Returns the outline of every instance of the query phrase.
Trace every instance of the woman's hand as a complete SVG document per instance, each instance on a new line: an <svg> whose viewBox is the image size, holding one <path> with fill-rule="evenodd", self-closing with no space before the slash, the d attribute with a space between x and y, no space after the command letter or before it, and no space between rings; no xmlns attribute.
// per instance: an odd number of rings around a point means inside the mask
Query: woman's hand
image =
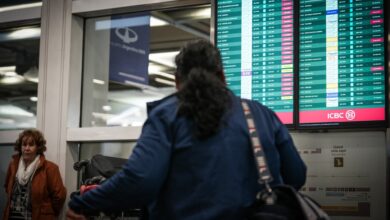
<svg viewBox="0 0 390 220"><path fill-rule="evenodd" d="M84 215L78 214L71 209L68 209L66 214L67 220L87 220L87 219Z"/></svg>

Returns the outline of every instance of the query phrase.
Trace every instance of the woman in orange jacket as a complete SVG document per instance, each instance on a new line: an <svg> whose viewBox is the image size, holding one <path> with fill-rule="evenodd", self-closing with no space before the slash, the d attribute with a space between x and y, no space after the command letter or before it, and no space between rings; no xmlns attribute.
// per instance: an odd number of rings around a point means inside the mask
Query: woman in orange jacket
<svg viewBox="0 0 390 220"><path fill-rule="evenodd" d="M58 167L56 164L45 159L43 152L46 150L46 141L42 133L35 129L28 129L21 133L15 144L15 149L18 153L13 158L9 165L6 178L5 187L8 199L6 208L3 214L3 220L15 219L48 220L57 219L66 198L66 190L63 184Z"/></svg>

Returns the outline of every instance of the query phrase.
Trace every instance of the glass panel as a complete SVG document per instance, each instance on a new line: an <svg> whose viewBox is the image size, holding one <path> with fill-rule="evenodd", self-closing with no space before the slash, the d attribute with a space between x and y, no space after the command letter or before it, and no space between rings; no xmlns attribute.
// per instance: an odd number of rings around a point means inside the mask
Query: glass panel
<svg viewBox="0 0 390 220"><path fill-rule="evenodd" d="M89 163L93 157L94 156L99 154L105 156L114 157L114 160L105 160L103 164L110 163L114 168L110 169L112 173L112 171L116 171L126 162L133 150L135 146L136 142L106 142L102 143L84 143L80 144L79 152L79 156L81 163L74 163L78 165L72 167L79 167L79 171L73 171L77 172L78 180L78 186L85 183L85 182L94 177L102 175L106 177L104 174L98 172L103 170L97 168L97 166L93 163ZM105 165L104 169L109 169L109 167ZM126 160L120 160L124 158ZM88 163L83 163L87 161Z"/></svg>
<svg viewBox="0 0 390 220"><path fill-rule="evenodd" d="M103 143L84 143L80 145L80 160L87 160L91 159L94 155L100 154L106 156L122 158L128 159L133 150L135 146L136 142L105 142Z"/></svg>
<svg viewBox="0 0 390 220"><path fill-rule="evenodd" d="M4 207L5 209L6 201L7 197L3 185L4 187L6 175L9 163L10 163L12 155L16 153L13 146L0 146L0 184L2 189L0 191L0 213L3 213Z"/></svg>
<svg viewBox="0 0 390 220"><path fill-rule="evenodd" d="M141 126L146 118L146 102L157 100L175 92L174 73L175 66L174 59L180 48L185 42L201 38L210 39L210 5L196 7L118 15L86 19L85 30L83 84L82 127L97 126Z"/></svg>
<svg viewBox="0 0 390 220"><path fill-rule="evenodd" d="M36 126L36 117L38 78L39 46L40 34L40 26L28 26L30 27L14 28L15 29L0 30L0 130L9 129L31 128Z"/></svg>

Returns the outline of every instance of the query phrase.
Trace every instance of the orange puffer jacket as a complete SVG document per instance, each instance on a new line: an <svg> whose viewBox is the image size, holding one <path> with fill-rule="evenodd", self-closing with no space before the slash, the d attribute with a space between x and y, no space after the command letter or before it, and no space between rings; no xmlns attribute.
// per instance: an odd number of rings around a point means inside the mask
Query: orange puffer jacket
<svg viewBox="0 0 390 220"><path fill-rule="evenodd" d="M66 198L66 189L63 184L60 174L58 166L52 162L45 159L44 155L41 155L39 165L32 179L31 192L32 216L32 220L53 220L58 218ZM7 220L9 215L11 196L16 174L18 167L20 156L19 154L13 156L13 159L9 165L5 182L5 188L7 195L7 205L3 215L3 219Z"/></svg>

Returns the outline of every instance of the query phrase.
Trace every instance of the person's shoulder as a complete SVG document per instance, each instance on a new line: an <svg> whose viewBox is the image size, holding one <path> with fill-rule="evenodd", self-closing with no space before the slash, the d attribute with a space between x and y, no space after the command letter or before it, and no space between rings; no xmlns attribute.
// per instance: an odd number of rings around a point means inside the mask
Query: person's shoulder
<svg viewBox="0 0 390 220"><path fill-rule="evenodd" d="M176 114L178 101L176 94L172 94L162 99L152 102L147 103L147 106L148 116L160 115L161 116L171 116Z"/></svg>
<svg viewBox="0 0 390 220"><path fill-rule="evenodd" d="M273 110L272 110L268 107L259 102L260 101L245 99L241 99L248 103L250 107L254 110L259 110L263 112L264 113L272 114L274 113Z"/></svg>

